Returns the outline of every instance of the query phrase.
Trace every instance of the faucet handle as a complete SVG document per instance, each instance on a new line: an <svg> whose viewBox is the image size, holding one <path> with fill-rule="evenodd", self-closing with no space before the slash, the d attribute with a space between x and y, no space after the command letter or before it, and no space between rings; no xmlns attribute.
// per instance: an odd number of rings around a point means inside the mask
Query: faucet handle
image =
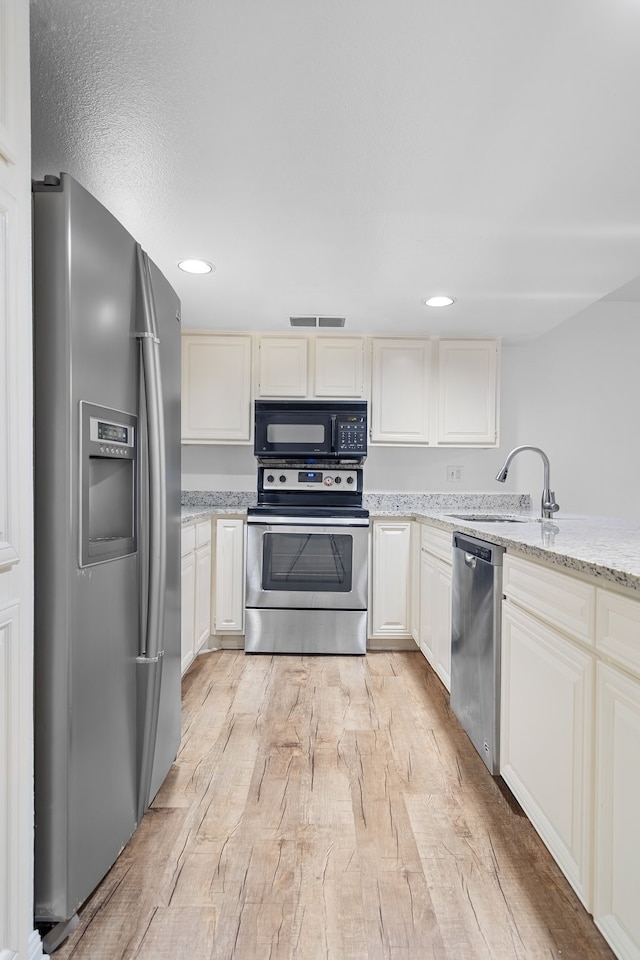
<svg viewBox="0 0 640 960"><path fill-rule="evenodd" d="M542 503L542 507L543 515L549 516L559 510L559 505L555 499L555 493L547 489L543 490Z"/></svg>

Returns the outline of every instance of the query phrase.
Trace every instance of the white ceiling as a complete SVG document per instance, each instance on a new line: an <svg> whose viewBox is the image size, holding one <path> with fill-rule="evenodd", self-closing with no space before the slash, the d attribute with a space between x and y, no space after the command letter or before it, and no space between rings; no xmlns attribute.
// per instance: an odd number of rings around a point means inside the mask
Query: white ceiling
<svg viewBox="0 0 640 960"><path fill-rule="evenodd" d="M410 334L497 334L513 341L547 330L602 297L640 300L640 0L106 0L32 0L33 176L68 171L100 198L140 241L180 293L185 328L286 330L290 314L345 315L346 331ZM213 261L217 271L206 277L188 277L176 269L178 259L194 255ZM436 312L421 305L423 297L444 291L457 298L454 306Z"/></svg>

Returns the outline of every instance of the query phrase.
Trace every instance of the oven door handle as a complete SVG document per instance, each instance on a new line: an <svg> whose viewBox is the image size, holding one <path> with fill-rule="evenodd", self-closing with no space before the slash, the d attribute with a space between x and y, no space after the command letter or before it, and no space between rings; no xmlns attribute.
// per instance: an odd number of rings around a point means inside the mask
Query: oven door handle
<svg viewBox="0 0 640 960"><path fill-rule="evenodd" d="M309 517L275 516L262 515L253 517L247 516L247 523L268 526L283 525L301 527L317 526L326 527L368 527L370 523L369 517Z"/></svg>

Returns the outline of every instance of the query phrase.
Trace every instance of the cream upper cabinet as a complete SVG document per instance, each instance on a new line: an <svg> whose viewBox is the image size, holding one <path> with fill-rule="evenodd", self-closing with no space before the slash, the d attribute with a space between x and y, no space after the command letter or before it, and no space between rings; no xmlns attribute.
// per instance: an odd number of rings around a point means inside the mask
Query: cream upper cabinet
<svg viewBox="0 0 640 960"><path fill-rule="evenodd" d="M411 577L411 520L374 520L372 528L372 554L370 591L371 601L370 607L371 611L369 633L371 637L411 637L410 581Z"/></svg>
<svg viewBox="0 0 640 960"><path fill-rule="evenodd" d="M298 398L302 399L331 397L348 398L361 398L364 394L365 373L364 364L364 339L357 337L315 337L266 335L259 338L259 344L256 395L265 398Z"/></svg>
<svg viewBox="0 0 640 960"><path fill-rule="evenodd" d="M370 433L372 442L387 443L400 443L406 445L429 443L430 438L430 420L432 385L431 359L432 355L432 342L427 339L396 339L376 338L372 340L371 363L371 390Z"/></svg>
<svg viewBox="0 0 640 960"><path fill-rule="evenodd" d="M371 357L371 442L376 443L395 443L403 445L476 446L495 446L498 441L498 407L499 341L493 339L457 340L373 338Z"/></svg>
<svg viewBox="0 0 640 960"><path fill-rule="evenodd" d="M314 396L321 397L360 398L364 396L364 338L336 338L320 337L314 340L315 361L314 366Z"/></svg>
<svg viewBox="0 0 640 960"><path fill-rule="evenodd" d="M259 342L257 388L257 396L280 398L305 398L308 394L308 361L309 339L305 337L261 336Z"/></svg>
<svg viewBox="0 0 640 960"><path fill-rule="evenodd" d="M450 445L496 445L498 436L497 408L498 341L478 339L474 340L439 340L437 348L437 426L436 443Z"/></svg>
<svg viewBox="0 0 640 960"><path fill-rule="evenodd" d="M251 407L251 356L252 338L248 335L226 335L189 333L182 336L182 439L184 443L233 443L250 441L252 428Z"/></svg>

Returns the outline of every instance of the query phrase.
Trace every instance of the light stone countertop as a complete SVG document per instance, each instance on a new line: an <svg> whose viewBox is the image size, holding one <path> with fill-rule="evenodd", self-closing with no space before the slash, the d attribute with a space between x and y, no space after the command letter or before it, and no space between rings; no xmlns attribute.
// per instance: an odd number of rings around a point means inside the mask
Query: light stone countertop
<svg viewBox="0 0 640 960"><path fill-rule="evenodd" d="M602 517L559 514L551 520L542 520L534 514L529 514L530 522L484 522L455 519L442 512L428 512L414 515L416 519L427 521L447 530L458 531L504 546L508 551L556 565L570 571L584 574L640 592L640 521Z"/></svg>
<svg viewBox="0 0 640 960"><path fill-rule="evenodd" d="M372 517L406 517L432 523L444 530L457 530L503 546L508 550L582 574L640 592L640 521L584 515L557 514L552 520L541 521L536 510L531 510L530 496L515 494L413 494L365 494L363 500ZM187 523L214 515L234 514L241 515L257 501L254 493L212 492L183 492L182 522ZM528 518L529 522L484 522L452 518L450 513L505 513Z"/></svg>

